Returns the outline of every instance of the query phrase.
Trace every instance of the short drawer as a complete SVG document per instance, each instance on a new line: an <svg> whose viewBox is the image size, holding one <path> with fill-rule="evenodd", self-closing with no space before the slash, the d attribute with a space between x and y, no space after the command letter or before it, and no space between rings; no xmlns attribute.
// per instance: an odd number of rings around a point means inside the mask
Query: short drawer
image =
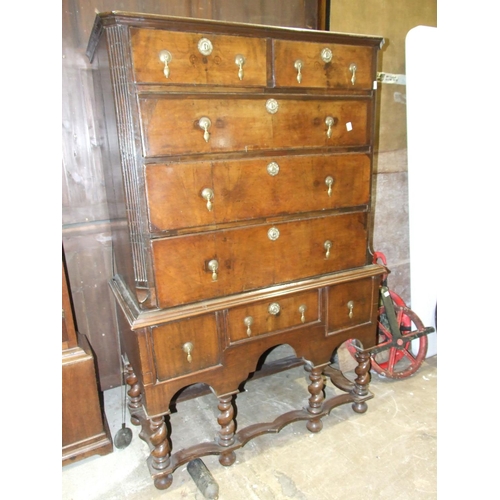
<svg viewBox="0 0 500 500"><path fill-rule="evenodd" d="M276 284L366 265L367 230L366 226L367 216L365 212L353 213L274 224L267 224L203 233L157 239L152 242L158 306L162 308L223 296Z"/></svg>
<svg viewBox="0 0 500 500"><path fill-rule="evenodd" d="M303 293L280 297L275 300L258 302L229 310L228 317L228 328L230 341L235 342L250 339L257 336L271 333L313 322L319 320L318 290Z"/></svg>
<svg viewBox="0 0 500 500"><path fill-rule="evenodd" d="M151 157L200 153L235 152L281 149L312 148L334 146L366 146L370 143L368 126L370 99L307 99L301 100L282 97L256 97L252 98L218 97L205 98L192 95L183 97L170 95L166 96L144 96L139 99L142 128L144 156Z"/></svg>
<svg viewBox="0 0 500 500"><path fill-rule="evenodd" d="M358 280L333 286L328 290L328 332L333 333L338 331L356 327L363 324L375 322L378 306L379 277Z"/></svg>
<svg viewBox="0 0 500 500"><path fill-rule="evenodd" d="M369 47L322 43L274 40L274 74L277 87L305 87L354 90L370 90L373 86L373 49Z"/></svg>
<svg viewBox="0 0 500 500"><path fill-rule="evenodd" d="M231 86L265 86L267 81L266 70L266 40L247 37L197 33L191 32L179 32L131 28L131 42L135 81L141 83L179 84Z"/></svg>
<svg viewBox="0 0 500 500"><path fill-rule="evenodd" d="M156 367L157 377L160 381L183 375L207 368L218 364L220 355L219 343L215 315L205 315L197 317L174 322L152 328L154 362Z"/></svg>
<svg viewBox="0 0 500 500"><path fill-rule="evenodd" d="M370 158L363 154L346 155L284 156L243 160L157 164L146 165L146 183L151 231L165 231L228 222L261 218L279 215L367 205L370 197Z"/></svg>

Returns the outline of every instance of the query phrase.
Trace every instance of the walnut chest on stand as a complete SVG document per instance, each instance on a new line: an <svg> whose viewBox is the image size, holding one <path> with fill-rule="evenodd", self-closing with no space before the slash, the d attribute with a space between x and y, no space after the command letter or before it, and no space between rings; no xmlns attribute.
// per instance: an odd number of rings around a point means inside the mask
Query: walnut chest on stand
<svg viewBox="0 0 500 500"><path fill-rule="evenodd" d="M321 431L321 418L338 405L351 402L355 412L367 411L370 357L360 352L354 383L329 366L336 349L348 339L357 339L365 348L376 344L379 278L385 269L372 264L369 249L376 64L382 38L148 15L114 12L97 14L87 52L95 68L95 83L106 131L104 154L109 211L114 222L113 249L115 274L110 281L117 303L123 355L127 363L131 422L142 425L141 436L150 446L149 468L157 488L168 488L176 468L195 458L215 453L223 466L235 463L235 451L257 435L277 431L290 422L304 419L310 432ZM307 368L310 378L308 407L283 414L273 422L253 425L235 432L234 396L268 350L283 343L291 346ZM184 449L171 451L165 423L172 398L182 389L197 384L207 384L218 398L217 439ZM343 393L326 400L323 392L325 374Z"/></svg>

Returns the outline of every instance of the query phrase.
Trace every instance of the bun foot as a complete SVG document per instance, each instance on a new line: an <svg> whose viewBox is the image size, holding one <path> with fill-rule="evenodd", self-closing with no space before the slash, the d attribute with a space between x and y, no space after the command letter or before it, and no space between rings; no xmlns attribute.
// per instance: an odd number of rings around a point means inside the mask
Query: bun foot
<svg viewBox="0 0 500 500"><path fill-rule="evenodd" d="M307 429L312 433L316 433L321 431L323 427L323 422L320 420L309 420L306 425Z"/></svg>
<svg viewBox="0 0 500 500"><path fill-rule="evenodd" d="M368 407L366 403L365 402L362 402L358 403L353 403L352 405L352 409L357 413L364 413L367 411Z"/></svg>
<svg viewBox="0 0 500 500"><path fill-rule="evenodd" d="M224 453L219 456L219 461L221 465L225 466L229 466L233 465L236 460L236 455L233 451L228 453Z"/></svg>
<svg viewBox="0 0 500 500"><path fill-rule="evenodd" d="M156 488L160 490L164 490L170 487L172 483L173 479L172 473L167 475L161 476L155 478L154 480L154 484Z"/></svg>

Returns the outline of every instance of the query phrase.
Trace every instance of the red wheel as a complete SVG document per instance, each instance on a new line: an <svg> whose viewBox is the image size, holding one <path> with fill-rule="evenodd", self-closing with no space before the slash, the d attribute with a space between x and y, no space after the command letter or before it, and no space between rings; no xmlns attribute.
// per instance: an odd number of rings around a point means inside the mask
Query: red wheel
<svg viewBox="0 0 500 500"><path fill-rule="evenodd" d="M418 338L413 341L408 341L404 342L404 336L418 330L423 330L424 326L419 317L411 310L401 305L395 304L395 309L397 322L403 337L403 344L400 348L392 347L385 351L375 354L371 356L371 365L373 370L381 375L389 378L400 379L408 377L415 373L424 361L427 351L427 347L428 343L426 335ZM378 330L378 346L392 342L392 337L384 307L382 305L379 309Z"/></svg>
<svg viewBox="0 0 500 500"><path fill-rule="evenodd" d="M406 303L404 301L399 295L394 292L390 290L389 291L390 295L396 307L398 306L405 307L406 307ZM349 353L354 357L356 352L356 349L353 344L353 340L351 338L351 340L347 342L346 346ZM403 320L405 321L405 327L409 327L411 322L408 317L407 319ZM380 339L379 337L379 341L380 343Z"/></svg>

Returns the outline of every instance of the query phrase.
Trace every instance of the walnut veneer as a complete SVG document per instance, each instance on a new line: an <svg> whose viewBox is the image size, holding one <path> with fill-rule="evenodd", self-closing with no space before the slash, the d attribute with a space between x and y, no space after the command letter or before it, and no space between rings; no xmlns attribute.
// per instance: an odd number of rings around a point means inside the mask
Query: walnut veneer
<svg viewBox="0 0 500 500"><path fill-rule="evenodd" d="M141 437L150 445L149 469L158 488L169 487L174 469L196 457L217 453L223 466L233 464L236 450L258 434L277 431L294 420L306 420L310 432L321 430L321 418L337 405L351 402L355 411L364 412L369 394L369 358L360 352L355 382L350 382L330 366L335 350L348 339L357 338L366 348L375 344L379 281L383 268L371 264L369 249L376 62L382 38L117 12L97 14L87 53L94 64L96 92L102 97L101 116L106 129L103 151L106 162L106 183L111 217L123 221L113 235L115 273L110 282L117 301L123 353L128 363L129 405L133 423L142 425ZM234 397L242 383L255 371L263 354L281 343L290 345L309 371L309 406L284 414L271 423L261 423L236 431ZM198 384L208 384L219 401L218 438L172 453L165 423L172 399L183 389ZM344 394L324 400L324 373Z"/></svg>

